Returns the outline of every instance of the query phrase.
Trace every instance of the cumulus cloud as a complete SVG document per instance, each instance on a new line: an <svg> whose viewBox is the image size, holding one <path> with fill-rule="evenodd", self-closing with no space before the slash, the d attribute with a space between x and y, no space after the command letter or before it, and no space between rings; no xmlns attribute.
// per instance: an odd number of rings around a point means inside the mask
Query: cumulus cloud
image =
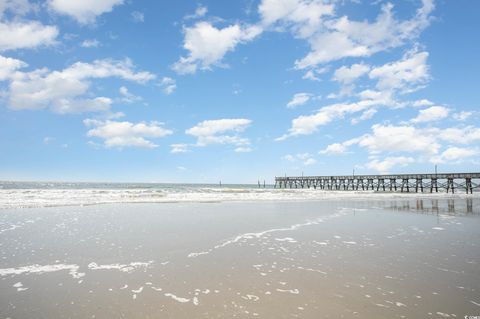
<svg viewBox="0 0 480 319"><path fill-rule="evenodd" d="M238 135L242 132L251 124L252 121L248 119L220 119L218 120L207 120L199 123L195 126L186 130L186 134L193 136L197 138L196 146L206 146L212 144L229 144L236 145L237 147L249 145L251 141Z"/></svg>
<svg viewBox="0 0 480 319"><path fill-rule="evenodd" d="M479 154L478 143L480 140L480 128L472 126L462 127L438 128L439 127L419 128L409 125L403 125L399 126L376 124L372 126L372 132L346 141L341 143L335 143L330 145L319 153L324 154L336 155L346 153L350 146L356 145L367 150L372 160L366 167L380 171L385 172L394 166L403 164L394 160L397 158L410 159L404 163L408 163L413 162L411 156L405 157L405 153L409 155L414 154L416 158L414 162L422 162L429 161L433 163L457 163L468 160ZM383 161L378 159L382 154L388 155ZM469 147L462 147L448 144L469 145Z"/></svg>
<svg viewBox="0 0 480 319"><path fill-rule="evenodd" d="M177 87L175 79L168 77L164 77L159 81L158 86L160 86L161 87L163 92L168 95L172 94L176 89Z"/></svg>
<svg viewBox="0 0 480 319"><path fill-rule="evenodd" d="M316 164L317 162L310 153L306 152L308 153L288 154L282 157L286 161L294 163L295 162L301 162L304 166L308 166Z"/></svg>
<svg viewBox="0 0 480 319"><path fill-rule="evenodd" d="M311 99L313 95L309 93L296 93L290 101L288 102L287 107L288 108L294 108L298 106L302 105L306 103Z"/></svg>
<svg viewBox="0 0 480 319"><path fill-rule="evenodd" d="M56 39L59 33L57 27L53 26L47 26L35 21L20 21L8 22L0 21L0 52L3 51L19 49L29 49L41 46L48 46L56 43Z"/></svg>
<svg viewBox="0 0 480 319"><path fill-rule="evenodd" d="M412 126L398 126L376 124L372 126L372 134L366 134L360 137L350 141L350 144L357 144L362 147L367 148L370 153L377 154L383 152L409 152L429 154L436 154L441 147L434 135L428 134L422 134L422 131Z"/></svg>
<svg viewBox="0 0 480 319"><path fill-rule="evenodd" d="M188 144L171 144L170 146L171 148L170 153L174 153L172 154L179 153L185 153L189 151L188 148Z"/></svg>
<svg viewBox="0 0 480 319"><path fill-rule="evenodd" d="M119 92L121 95L120 101L126 103L130 103L137 102L142 100L142 98L133 94L129 91L127 87L123 86L122 85L119 89Z"/></svg>
<svg viewBox="0 0 480 319"><path fill-rule="evenodd" d="M84 40L81 44L81 47L88 48L95 48L99 46L100 46L100 42L98 40L94 39L86 39L88 40Z"/></svg>
<svg viewBox="0 0 480 319"><path fill-rule="evenodd" d="M437 156L432 157L430 161L433 163L444 163L461 162L478 155L480 152L478 148L465 148L452 146L447 148L447 149Z"/></svg>
<svg viewBox="0 0 480 319"><path fill-rule="evenodd" d="M368 120L372 118L377 112L378 111L374 108L370 108L365 111L358 117L352 119L351 122L352 125L355 125L362 121Z"/></svg>
<svg viewBox="0 0 480 319"><path fill-rule="evenodd" d="M184 18L185 20L202 18L203 17L207 14L208 10L208 8L204 6L198 6L193 14L186 15Z"/></svg>
<svg viewBox="0 0 480 319"><path fill-rule="evenodd" d="M143 23L144 21L144 13L143 13L139 11L133 11L131 14L133 21L139 23Z"/></svg>
<svg viewBox="0 0 480 319"><path fill-rule="evenodd" d="M367 110L382 103L386 103L389 102L381 99L375 100L363 100L353 103L341 103L329 105L322 108L314 114L310 115L302 115L292 120L291 128L288 131L288 133L276 139L277 141L281 141L293 136L306 135L315 133L319 127L326 125L335 120L344 118L347 114L351 114Z"/></svg>
<svg viewBox="0 0 480 319"><path fill-rule="evenodd" d="M94 23L97 16L101 15L104 13L111 12L115 6L123 4L124 0L85 0L81 1L61 0L49 0L48 5L50 9L57 13L70 16L80 23L85 24Z"/></svg>
<svg viewBox="0 0 480 319"><path fill-rule="evenodd" d="M3 16L4 12L9 11L18 16L22 16L28 12L32 9L31 5L28 0L4 0L0 1L0 18Z"/></svg>
<svg viewBox="0 0 480 319"><path fill-rule="evenodd" d="M415 107L430 106L434 105L435 104L431 101L427 99L422 99L414 101L412 105Z"/></svg>
<svg viewBox="0 0 480 319"><path fill-rule="evenodd" d="M428 57L428 52L419 52L411 51L406 53L401 60L389 63L382 66L373 68L369 74L369 78L378 80L376 86L378 90L397 90L404 93L412 92L427 81L429 78L428 66L426 62Z"/></svg>
<svg viewBox="0 0 480 319"><path fill-rule="evenodd" d="M399 46L410 40L415 39L422 30L429 25L430 15L434 8L433 0L423 0L422 5L411 20L398 20L394 17L392 4L388 3L382 6L381 12L374 22L362 21L352 21L346 16L326 20L316 32L309 34L307 33L305 37L310 44L311 50L305 57L296 61L294 66L298 69L302 69L314 67L320 64L348 57L365 57L390 48Z"/></svg>
<svg viewBox="0 0 480 319"><path fill-rule="evenodd" d="M464 121L471 117L473 114L473 112L469 111L460 111L460 112L453 114L453 118L458 121ZM1 75L0 77L1 79Z"/></svg>
<svg viewBox="0 0 480 319"><path fill-rule="evenodd" d="M155 121L148 123L143 122L137 123L133 123L126 121L121 122L108 120L104 121L92 119L85 119L84 124L88 127L93 127L87 132L87 136L99 138L103 140L103 145L108 148L140 147L141 148L154 148L159 146L147 138L160 138L172 134L172 131L163 127L161 123Z"/></svg>
<svg viewBox="0 0 480 319"><path fill-rule="evenodd" d="M382 160L375 158L369 161L366 165L367 168L375 170L382 174L386 174L390 172L390 170L394 167L403 167L415 162L414 158L410 157L400 156L398 157L387 157Z"/></svg>
<svg viewBox="0 0 480 319"><path fill-rule="evenodd" d="M461 144L470 144L480 142L480 128L472 126L468 126L464 127L457 128L459 127L443 128L442 129L436 128L430 128L424 130L424 134L427 134L435 136L439 139L452 143Z"/></svg>
<svg viewBox="0 0 480 319"><path fill-rule="evenodd" d="M144 83L154 79L155 75L145 71L136 72L133 64L129 59L118 60L103 59L105 60L96 60L91 63L78 62L60 71L51 71L45 68L27 72L17 71L11 79L7 94L9 107L14 110L31 109L43 109L48 108L57 113L73 113L109 110L113 99L106 97L96 97L92 98L90 93L91 80L114 77L139 83Z"/></svg>
<svg viewBox="0 0 480 319"><path fill-rule="evenodd" d="M240 153L247 153L252 151L252 148L248 147L238 147L234 149L235 152Z"/></svg>
<svg viewBox="0 0 480 319"><path fill-rule="evenodd" d="M354 64L349 67L345 66L343 66L335 70L333 80L337 81L343 84L350 84L353 82L358 78L366 74L367 74L370 69L371 68L367 65L363 64Z"/></svg>
<svg viewBox="0 0 480 319"><path fill-rule="evenodd" d="M424 52L409 51L398 61L387 63L378 67L372 67L361 64L356 64L349 67L342 67L336 70L333 79L339 81L344 85L348 92L342 90L339 95L335 94L328 95L331 97L338 97L346 94L350 94L353 87L347 85L350 84L357 78L368 73L369 78L376 80L376 90L367 89L357 94L359 101L351 103L338 103L323 107L313 115L303 115L293 119L291 127L286 134L276 140L283 140L291 136L306 135L315 133L319 127L326 125L334 120L341 119L348 115L363 112L360 116L351 120L351 124L356 124L361 121L369 119L373 117L379 107L400 107L405 105L405 103L398 102L395 97L397 92L405 93L410 92L426 82L429 78L428 68L426 64L428 53Z"/></svg>
<svg viewBox="0 0 480 319"><path fill-rule="evenodd" d="M323 19L334 14L334 5L327 3L322 0L263 0L259 5L258 10L264 27L274 27L278 26L287 28L293 31L296 36L302 38L307 38L316 32L322 25Z"/></svg>
<svg viewBox="0 0 480 319"><path fill-rule="evenodd" d="M329 145L324 149L319 152L320 154L331 155L341 155L346 153L347 149L348 148L344 145L340 143L334 143Z"/></svg>
<svg viewBox="0 0 480 319"><path fill-rule="evenodd" d="M210 23L202 21L197 23L191 27L186 27L184 30L185 37L184 38L183 48L188 51L188 55L182 57L172 66L173 70L180 74L196 73L197 69L207 70L214 66L221 66L224 55L229 51L233 51L238 44L250 41L256 37L261 31L259 27L255 26L244 26L239 24L235 24L222 28L217 28Z"/></svg>
<svg viewBox="0 0 480 319"><path fill-rule="evenodd" d="M0 0L0 52L10 50L34 48L56 44L56 39L59 33L58 29L54 26L44 25L37 21L23 19L25 15L37 8L37 4L32 4L27 0Z"/></svg>
<svg viewBox="0 0 480 319"><path fill-rule="evenodd" d="M12 58L6 57L0 55L0 81L3 81L9 79L14 75L16 70L29 66L26 63L20 60Z"/></svg>
<svg viewBox="0 0 480 319"><path fill-rule="evenodd" d="M418 116L411 120L412 123L417 123L432 122L437 121L443 119L447 117L450 111L448 108L441 106L431 106L431 107L419 111Z"/></svg>

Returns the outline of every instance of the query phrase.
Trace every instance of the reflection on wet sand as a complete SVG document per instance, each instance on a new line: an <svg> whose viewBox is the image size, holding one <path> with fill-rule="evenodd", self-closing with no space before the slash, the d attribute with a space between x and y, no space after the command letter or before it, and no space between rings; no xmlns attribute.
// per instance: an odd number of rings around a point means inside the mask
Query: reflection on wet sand
<svg viewBox="0 0 480 319"><path fill-rule="evenodd" d="M390 204L385 206L386 207L398 211L408 211L420 213L435 214L446 213L456 215L468 215L466 214L476 215L480 215L480 208L478 204L474 206L474 198L461 198L459 199L452 199L440 200L441 204L439 206L439 199L427 199L405 200L398 200L390 202Z"/></svg>
<svg viewBox="0 0 480 319"><path fill-rule="evenodd" d="M313 318L462 318L466 315L476 315L480 312L479 198L439 199L257 203L159 204L125 204L77 207L5 210L0 218L0 316L4 318Z"/></svg>

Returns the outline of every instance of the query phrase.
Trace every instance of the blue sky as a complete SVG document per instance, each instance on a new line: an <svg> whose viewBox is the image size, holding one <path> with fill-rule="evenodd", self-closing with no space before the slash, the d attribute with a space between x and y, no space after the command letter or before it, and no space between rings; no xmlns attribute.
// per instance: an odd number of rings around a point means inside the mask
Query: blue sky
<svg viewBox="0 0 480 319"><path fill-rule="evenodd" d="M274 176L307 174L318 175L378 173L431 172L437 164L440 172L479 171L480 140L479 105L480 44L478 40L480 3L476 1L361 1L309 0L166 1L91 0L80 1L54 0L45 1L0 0L0 180L36 180L190 182L256 183L258 179L272 181Z"/></svg>

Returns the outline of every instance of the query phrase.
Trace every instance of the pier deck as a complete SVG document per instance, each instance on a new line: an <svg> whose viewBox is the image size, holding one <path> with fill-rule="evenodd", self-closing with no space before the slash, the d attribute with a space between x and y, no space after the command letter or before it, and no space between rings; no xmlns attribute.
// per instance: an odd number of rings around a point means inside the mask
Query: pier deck
<svg viewBox="0 0 480 319"><path fill-rule="evenodd" d="M480 173L439 173L437 174L399 174L377 175L354 175L332 176L295 176L275 177L275 188L312 188L326 190L363 190L386 191L394 192L398 191L403 192L438 192L445 189L447 193L457 190L462 190L472 194L474 190L480 190Z"/></svg>

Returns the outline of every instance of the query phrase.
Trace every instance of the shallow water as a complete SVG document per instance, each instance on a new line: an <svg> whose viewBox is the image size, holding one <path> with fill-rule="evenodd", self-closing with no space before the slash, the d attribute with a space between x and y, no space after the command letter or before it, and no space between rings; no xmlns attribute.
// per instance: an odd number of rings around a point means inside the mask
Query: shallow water
<svg viewBox="0 0 480 319"><path fill-rule="evenodd" d="M0 318L249 318L455 318L480 314L480 202L478 198L443 199L436 197L426 199L336 200L284 202L123 204L38 208L2 209L0 216Z"/></svg>

